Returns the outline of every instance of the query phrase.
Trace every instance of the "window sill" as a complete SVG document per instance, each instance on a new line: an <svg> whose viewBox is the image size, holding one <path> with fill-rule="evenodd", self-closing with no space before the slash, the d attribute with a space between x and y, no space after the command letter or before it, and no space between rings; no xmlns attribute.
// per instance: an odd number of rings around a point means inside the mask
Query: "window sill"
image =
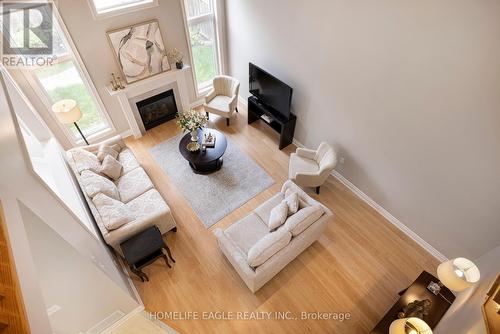
<svg viewBox="0 0 500 334"><path fill-rule="evenodd" d="M86 138L90 145L91 145L103 139L107 136L108 136L114 132L114 129L110 128L105 128L101 130L94 133L87 137ZM84 145L86 145L83 139L83 138L78 137L80 138L74 138L75 143L79 146Z"/></svg>
<svg viewBox="0 0 500 334"><path fill-rule="evenodd" d="M98 13L92 0L88 0L94 20L102 20L121 15L127 14L133 12L151 8L159 6L158 0L154 0L150 3L142 4L138 4L136 5L132 4L128 6L124 6L120 8L115 9L111 9Z"/></svg>

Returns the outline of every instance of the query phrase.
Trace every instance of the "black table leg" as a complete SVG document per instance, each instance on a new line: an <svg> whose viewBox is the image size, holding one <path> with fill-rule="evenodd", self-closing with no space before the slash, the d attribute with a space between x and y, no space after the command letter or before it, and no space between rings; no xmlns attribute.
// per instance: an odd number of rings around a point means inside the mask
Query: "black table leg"
<svg viewBox="0 0 500 334"><path fill-rule="evenodd" d="M175 261L168 246L165 244L164 250L165 249L170 259L175 263Z"/></svg>

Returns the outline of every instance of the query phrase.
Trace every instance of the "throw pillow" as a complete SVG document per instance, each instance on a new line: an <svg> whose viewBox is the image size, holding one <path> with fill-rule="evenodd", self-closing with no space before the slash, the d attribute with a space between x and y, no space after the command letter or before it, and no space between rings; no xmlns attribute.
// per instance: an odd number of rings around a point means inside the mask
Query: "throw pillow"
<svg viewBox="0 0 500 334"><path fill-rule="evenodd" d="M296 213L298 211L299 205L299 197L297 192L292 192L287 196L286 196L284 200L286 203L288 207L288 215L292 215Z"/></svg>
<svg viewBox="0 0 500 334"><path fill-rule="evenodd" d="M120 178L122 170L122 164L118 161L114 157L110 155L106 155L102 163L100 171L103 174L109 177L114 180L118 180Z"/></svg>
<svg viewBox="0 0 500 334"><path fill-rule="evenodd" d="M287 217L288 213L288 206L286 202L282 201L275 207L271 210L270 217L268 222L268 226L271 231L276 229L284 223Z"/></svg>
<svg viewBox="0 0 500 334"><path fill-rule="evenodd" d="M73 159L75 166L76 170L80 173L85 170L90 170L96 173L99 173L100 167L100 162L96 156L96 155L84 149L80 148L75 149L71 150L71 155Z"/></svg>
<svg viewBox="0 0 500 334"><path fill-rule="evenodd" d="M324 212L322 205L314 205L312 206L308 206L301 209L296 213L287 219L284 226L286 230L290 231L294 237L301 233L320 218Z"/></svg>
<svg viewBox="0 0 500 334"><path fill-rule="evenodd" d="M125 224L135 220L135 217L130 209L123 203L107 196L103 193L99 193L92 200L96 207L107 230L111 231L116 229L120 227Z"/></svg>
<svg viewBox="0 0 500 334"><path fill-rule="evenodd" d="M120 198L116 185L110 180L89 170L86 170L82 172L80 179L84 190L87 195L91 198L95 197L98 193L102 193L114 199L119 200Z"/></svg>
<svg viewBox="0 0 500 334"><path fill-rule="evenodd" d="M265 262L276 253L285 247L290 241L292 237L291 233L285 229L281 229L267 234L261 239L253 246L252 246L248 252L247 261L250 266L255 268Z"/></svg>
<svg viewBox="0 0 500 334"><path fill-rule="evenodd" d="M299 196L299 205L298 209L299 209L303 208L309 205ZM293 193L294 191L290 189L287 189L285 192L285 197L287 197Z"/></svg>
<svg viewBox="0 0 500 334"><path fill-rule="evenodd" d="M100 161L104 161L105 156L109 155L116 159L118 158L119 153L120 149L119 145L116 144L111 146L105 144L101 144L98 150L97 157Z"/></svg>

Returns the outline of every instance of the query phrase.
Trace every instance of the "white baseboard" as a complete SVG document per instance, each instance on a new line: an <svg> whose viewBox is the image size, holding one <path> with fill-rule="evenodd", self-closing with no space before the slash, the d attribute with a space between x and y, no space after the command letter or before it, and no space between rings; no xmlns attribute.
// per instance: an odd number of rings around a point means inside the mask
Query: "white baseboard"
<svg viewBox="0 0 500 334"><path fill-rule="evenodd" d="M378 212L381 215L404 233L428 252L440 261L443 262L448 260L448 258L437 250L431 245L409 228L400 221L358 188L347 179L338 172L334 171L332 175L365 202Z"/></svg>
<svg viewBox="0 0 500 334"><path fill-rule="evenodd" d="M191 103L190 106L191 109L203 105L204 101L204 97L203 99L199 99Z"/></svg>
<svg viewBox="0 0 500 334"><path fill-rule="evenodd" d="M246 108L248 107L248 103L247 99L244 98L240 95L238 95L238 100L241 105L242 105Z"/></svg>
<svg viewBox="0 0 500 334"><path fill-rule="evenodd" d="M109 334L113 332L120 326L137 314L141 312L145 309L143 305L140 305L124 316L119 320L101 332L101 334Z"/></svg>
<svg viewBox="0 0 500 334"><path fill-rule="evenodd" d="M119 134L122 138L125 138L133 135L132 131L133 130L129 129L125 131L124 131Z"/></svg>
<svg viewBox="0 0 500 334"><path fill-rule="evenodd" d="M362 191L337 171L333 171L332 175L362 200L370 206L386 219L419 245L429 253L440 261L443 262L448 260L448 258L436 249L417 234L405 225L399 220L391 214L385 209ZM293 144L298 147L305 147L299 141L294 138L293 140Z"/></svg>

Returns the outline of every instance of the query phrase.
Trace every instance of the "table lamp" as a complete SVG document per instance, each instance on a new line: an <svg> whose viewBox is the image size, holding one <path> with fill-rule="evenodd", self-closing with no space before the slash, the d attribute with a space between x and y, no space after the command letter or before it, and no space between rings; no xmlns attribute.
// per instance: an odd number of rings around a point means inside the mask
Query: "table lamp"
<svg viewBox="0 0 500 334"><path fill-rule="evenodd" d="M439 283L432 282L429 284L428 289L435 294L438 295L442 286L445 286L451 290L457 292L463 291L479 281L480 277L480 273L478 267L471 261L465 258L456 258L440 264L437 269L437 274L440 281Z"/></svg>
<svg viewBox="0 0 500 334"><path fill-rule="evenodd" d="M389 328L389 334L433 334L431 329L426 322L421 319L414 317L406 318L396 320L392 322Z"/></svg>
<svg viewBox="0 0 500 334"><path fill-rule="evenodd" d="M52 109L59 121L63 124L69 124L73 123L83 139L88 146L89 144L85 137L76 122L81 119L82 115L81 111L77 104L75 100L69 99L63 99L53 104Z"/></svg>

